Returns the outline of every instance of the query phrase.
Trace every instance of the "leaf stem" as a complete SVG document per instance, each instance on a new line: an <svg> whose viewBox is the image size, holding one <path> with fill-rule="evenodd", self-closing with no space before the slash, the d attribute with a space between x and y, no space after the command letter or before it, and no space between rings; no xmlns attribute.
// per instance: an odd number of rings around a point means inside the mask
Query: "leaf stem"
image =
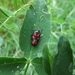
<svg viewBox="0 0 75 75"><path fill-rule="evenodd" d="M24 75L26 75L28 68L30 63L28 61L27 64L25 67Z"/></svg>

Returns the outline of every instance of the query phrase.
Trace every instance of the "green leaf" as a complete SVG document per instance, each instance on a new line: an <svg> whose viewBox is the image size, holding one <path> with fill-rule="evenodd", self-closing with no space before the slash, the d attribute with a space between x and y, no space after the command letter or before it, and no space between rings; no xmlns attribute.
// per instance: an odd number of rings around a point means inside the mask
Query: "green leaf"
<svg viewBox="0 0 75 75"><path fill-rule="evenodd" d="M3 23L1 24L9 30L11 29L9 25L7 23Z"/></svg>
<svg viewBox="0 0 75 75"><path fill-rule="evenodd" d="M2 37L0 37L0 48L3 44L3 42L4 42Z"/></svg>
<svg viewBox="0 0 75 75"><path fill-rule="evenodd" d="M6 17L10 17L9 16L0 6L0 10Z"/></svg>
<svg viewBox="0 0 75 75"><path fill-rule="evenodd" d="M14 17L13 12L12 12L9 10L5 8L1 7L0 6L0 11L7 17L12 16L10 17Z"/></svg>
<svg viewBox="0 0 75 75"><path fill-rule="evenodd" d="M17 0L13 0L14 2L14 8L17 10L18 9Z"/></svg>
<svg viewBox="0 0 75 75"><path fill-rule="evenodd" d="M29 10L28 10L24 20L23 26L22 26L20 34L20 39L19 39L21 50L23 50L25 52L25 56L30 59L33 58L38 57L36 56L41 56L43 47L44 47L44 44L48 42L50 34L50 15L48 14L48 10L46 4L44 0L35 0L35 5L31 6L33 5L31 5ZM35 47L31 45L31 36L34 30L37 30L35 29L40 29L41 31L41 36L40 40L37 45L36 47L35 45Z"/></svg>
<svg viewBox="0 0 75 75"><path fill-rule="evenodd" d="M73 61L72 50L70 46L70 44L68 40L65 36L61 36L59 39L58 46L58 54L55 56L53 68L53 74L51 75L72 75L73 69Z"/></svg>
<svg viewBox="0 0 75 75"><path fill-rule="evenodd" d="M22 3L25 4L25 0L22 0Z"/></svg>
<svg viewBox="0 0 75 75"><path fill-rule="evenodd" d="M22 9L27 10L30 8L26 6L21 6Z"/></svg>
<svg viewBox="0 0 75 75"><path fill-rule="evenodd" d="M49 53L47 43L44 47L43 52L43 63L45 70L48 75L51 75L51 69L49 56L50 54Z"/></svg>
<svg viewBox="0 0 75 75"><path fill-rule="evenodd" d="M34 2L29 2L28 5L32 5L36 3Z"/></svg>
<svg viewBox="0 0 75 75"><path fill-rule="evenodd" d="M48 75L45 71L43 67L43 65L42 58L38 58L38 57L34 59L33 58L32 64L34 67L38 75Z"/></svg>
<svg viewBox="0 0 75 75"><path fill-rule="evenodd" d="M10 58L4 57L0 57L0 75L15 75L15 73L22 71L24 66L25 66L26 63L26 59L24 58Z"/></svg>

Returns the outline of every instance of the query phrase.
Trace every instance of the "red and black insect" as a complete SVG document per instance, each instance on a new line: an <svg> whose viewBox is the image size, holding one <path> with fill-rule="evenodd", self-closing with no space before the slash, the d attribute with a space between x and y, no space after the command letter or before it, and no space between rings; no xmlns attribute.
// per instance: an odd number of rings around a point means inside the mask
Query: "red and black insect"
<svg viewBox="0 0 75 75"><path fill-rule="evenodd" d="M39 40L40 40L40 30L38 29L36 29L31 36L31 42L32 46L36 46L37 45Z"/></svg>

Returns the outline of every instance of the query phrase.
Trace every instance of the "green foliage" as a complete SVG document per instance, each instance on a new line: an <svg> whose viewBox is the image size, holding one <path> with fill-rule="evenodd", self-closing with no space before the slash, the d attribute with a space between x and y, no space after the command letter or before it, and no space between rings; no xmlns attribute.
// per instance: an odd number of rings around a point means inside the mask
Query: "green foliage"
<svg viewBox="0 0 75 75"><path fill-rule="evenodd" d="M54 75L72 75L72 73L73 68L72 65L74 65L74 70L75 68L75 40L74 41L75 35L75 19L74 21L75 16L74 11L75 13L75 0L60 0L45 0L47 3L47 7L44 1L43 3L43 0L36 0L37 3L32 2L28 2L32 0L0 0L0 57L1 55L0 60L0 75L10 74L11 75L51 75L49 74ZM31 35L35 29L40 29L41 31L41 38L37 46L36 47L32 47L30 42L31 38ZM21 49L20 50L19 44L19 35L21 27L22 24L28 27L23 28L23 38L21 35L20 37L20 41L22 41L20 44L21 45ZM7 56L14 57L26 57L24 58L6 58ZM68 37L60 36L62 35L66 35ZM24 23L23 24L24 15L25 17ZM67 38L68 38L70 42L68 42ZM29 49L25 48L27 47L31 48ZM75 74L75 69L73 72L74 72L73 74ZM42 10L42 8L45 9L47 10ZM74 64L70 64L70 62L73 63L74 63ZM64 70L68 73L63 72ZM60 59L60 62L57 61ZM29 5L33 5L29 7ZM24 36L25 34L26 36L25 38ZM22 47L22 45L24 46L26 47ZM38 11L39 13L35 12ZM47 9L48 6L48 11ZM34 11L34 16L33 14ZM28 43L26 42L29 41ZM58 42L58 47L57 45ZM40 9L39 7L40 5ZM36 6L36 10L35 8ZM27 10L27 14L26 12ZM51 35L50 33L51 31ZM22 52L21 50L22 48ZM73 54L72 53L73 50ZM73 55L73 57L71 56ZM54 63L53 61L54 59ZM64 73L66 74L62 74ZM38 1L40 2L37 2ZM49 19L50 18L52 19ZM29 25L26 25L27 24ZM22 68L24 69L21 69Z"/></svg>
<svg viewBox="0 0 75 75"><path fill-rule="evenodd" d="M17 10L18 9L17 0L13 0L14 2L14 8Z"/></svg>
<svg viewBox="0 0 75 75"><path fill-rule="evenodd" d="M7 7L9 7L9 8L6 8L7 6L5 6L7 4L4 4L5 5L2 7L0 7L0 12L1 10L0 15L0 17L3 17L1 18L0 19L0 37L3 41L1 46L0 47L1 52L0 50L0 56L8 56L19 57L23 57L23 52L20 50L18 41L19 41L18 37L19 39L19 31L23 21L24 15L23 10L28 10L28 5L30 5L34 3L35 2L29 2L28 4L22 5L22 2L18 1L17 3L18 7L19 9L14 12L15 11L11 11L15 9L13 7L12 5L12 9L10 9L10 5ZM8 4L8 3L9 2L9 4L11 4L14 2L10 1L6 2L5 2L2 0L0 3L2 3L3 5L3 2ZM21 6L21 8L18 4L19 2Z"/></svg>
<svg viewBox="0 0 75 75"><path fill-rule="evenodd" d="M5 16L9 17L7 13L6 12L1 9L3 8L0 8L0 10Z"/></svg>
<svg viewBox="0 0 75 75"><path fill-rule="evenodd" d="M44 69L43 66L42 62L42 58L40 57L41 58L36 57L38 58L33 59L32 63L35 68L36 71L38 75L47 75L47 74Z"/></svg>
<svg viewBox="0 0 75 75"><path fill-rule="evenodd" d="M16 74L19 75L17 73L23 70L23 68L26 63L26 59L24 58L10 58L4 57L0 57L0 74L3 75L8 75L6 74L10 75L14 75Z"/></svg>
<svg viewBox="0 0 75 75"><path fill-rule="evenodd" d="M48 42L50 34L50 16L47 9L45 2L42 0L38 1L40 0L35 0L35 5L34 6L30 6L29 10L28 10L24 20L23 26L22 26L20 34L20 45L21 49L25 52L26 59L27 58L31 59L36 57L40 55L41 55L43 47L44 47L44 44ZM34 48L31 44L31 36L33 32L35 29L40 29L41 31L41 38L37 46L35 47Z"/></svg>
<svg viewBox="0 0 75 75"><path fill-rule="evenodd" d="M43 51L43 64L46 71L48 75L51 75L51 68L50 64L51 62L49 56L50 56L49 51L47 45L45 45Z"/></svg>
<svg viewBox="0 0 75 75"><path fill-rule="evenodd" d="M72 75L73 71L73 59L72 50L69 43L68 39L64 36L62 36L59 38L58 47L58 54L55 56L54 61L53 70L53 74L51 75Z"/></svg>

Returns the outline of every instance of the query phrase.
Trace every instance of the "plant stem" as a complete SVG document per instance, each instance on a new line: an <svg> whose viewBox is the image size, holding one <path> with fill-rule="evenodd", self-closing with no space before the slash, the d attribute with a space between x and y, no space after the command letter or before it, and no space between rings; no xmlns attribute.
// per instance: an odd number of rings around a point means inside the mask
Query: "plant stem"
<svg viewBox="0 0 75 75"><path fill-rule="evenodd" d="M29 62L28 62L25 68L24 75L26 75L29 65Z"/></svg>

